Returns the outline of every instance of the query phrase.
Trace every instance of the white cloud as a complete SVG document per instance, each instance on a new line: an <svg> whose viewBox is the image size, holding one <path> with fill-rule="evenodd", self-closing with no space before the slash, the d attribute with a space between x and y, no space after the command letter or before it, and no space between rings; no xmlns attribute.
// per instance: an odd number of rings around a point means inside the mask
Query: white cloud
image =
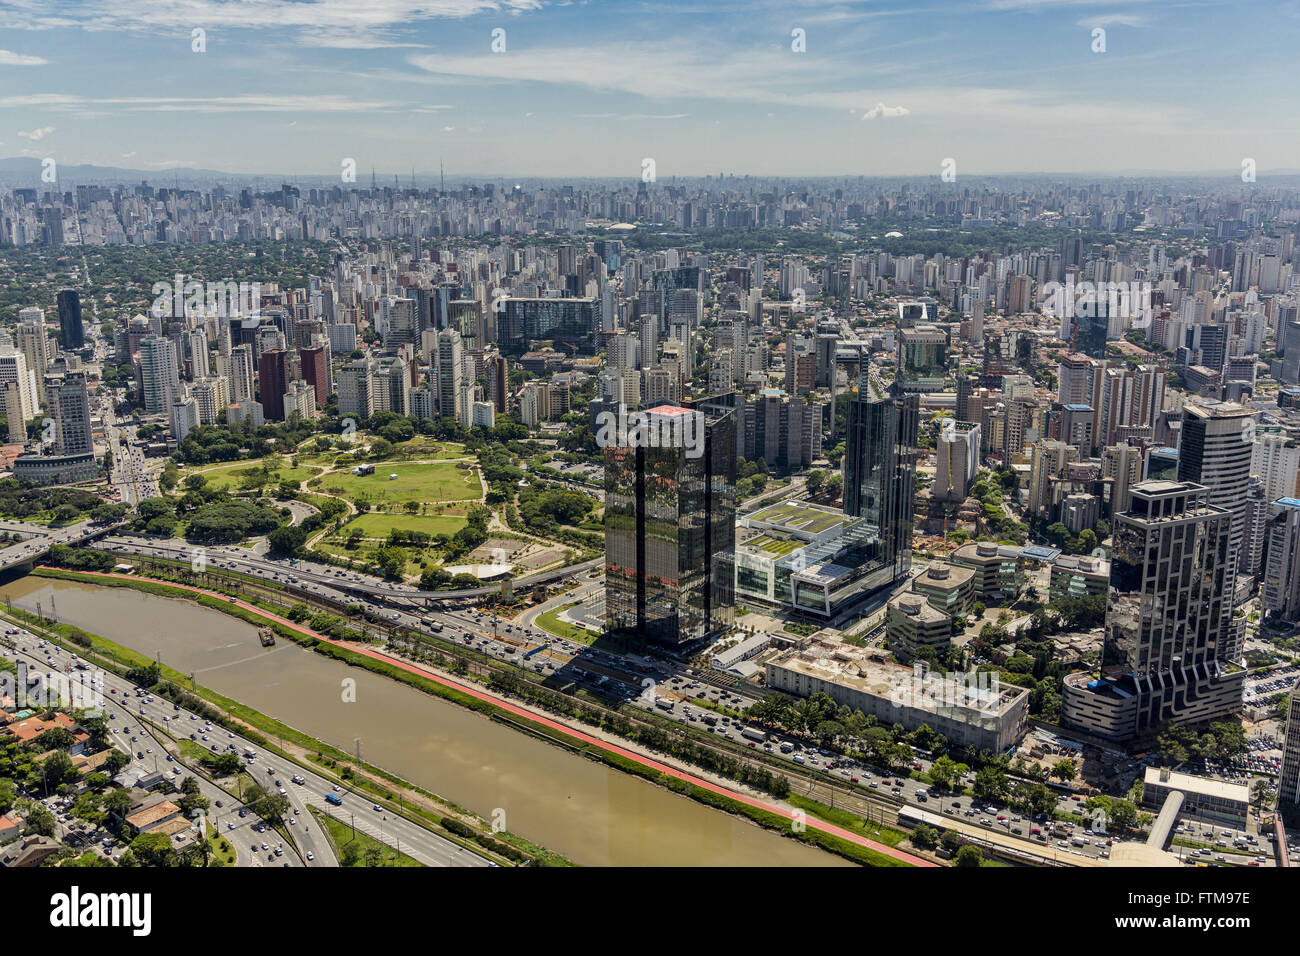
<svg viewBox="0 0 1300 956"><path fill-rule="evenodd" d="M48 126L25 131L18 131L17 135L21 138L27 139L35 142L43 140L47 136L53 134L57 129L52 126Z"/></svg>
<svg viewBox="0 0 1300 956"><path fill-rule="evenodd" d="M1138 28L1147 26L1150 22L1149 18L1141 15L1114 13L1081 18L1077 23L1078 26L1086 28L1107 27L1115 25Z"/></svg>
<svg viewBox="0 0 1300 956"><path fill-rule="evenodd" d="M870 120L878 118L890 118L909 115L910 111L906 107L900 106L889 107L882 102L878 102L877 104L869 109L864 111L862 115L862 120Z"/></svg>
<svg viewBox="0 0 1300 956"><path fill-rule="evenodd" d="M296 40L307 45L340 48L373 49L406 45L391 38L390 29L430 20L461 19L490 14L518 14L541 9L541 0L329 0L117 0L86 0L78 5L75 18L47 12L40 4L20 1L0 4L0 29L44 30L80 27L88 31L173 32L187 36L197 23L208 29L242 29L297 30Z"/></svg>
<svg viewBox="0 0 1300 956"><path fill-rule="evenodd" d="M412 55L407 62L444 82L447 77L482 83L546 83L605 92L632 93L651 100L709 100L844 111L872 102L883 112L882 96L907 103L906 114L966 122L972 117L1058 129L1064 118L1076 126L1095 123L1114 129L1155 130L1195 119L1187 108L1094 99L1081 101L1070 92L1031 87L1018 88L953 85L909 86L893 77L888 88L868 89L862 80L846 77L843 62L835 58L811 59L759 49L728 50L683 42L667 44L628 42L588 46L532 48L502 56ZM880 112L879 117L905 114Z"/></svg>
<svg viewBox="0 0 1300 956"><path fill-rule="evenodd" d="M0 49L0 66L38 66L47 65L49 61L41 57L16 53L8 50Z"/></svg>

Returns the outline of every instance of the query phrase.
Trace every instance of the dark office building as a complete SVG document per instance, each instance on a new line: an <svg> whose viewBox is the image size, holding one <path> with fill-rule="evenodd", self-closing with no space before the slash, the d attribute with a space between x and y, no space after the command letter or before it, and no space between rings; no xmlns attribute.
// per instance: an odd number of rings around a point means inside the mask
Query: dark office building
<svg viewBox="0 0 1300 956"><path fill-rule="evenodd" d="M556 349L571 355L579 353L593 356L597 347L598 333L602 327L600 299L591 298L510 298L501 300L501 310L497 317L497 333L501 352L512 355L519 355L529 350L535 341L552 341Z"/></svg>
<svg viewBox="0 0 1300 956"><path fill-rule="evenodd" d="M84 327L78 291L70 289L62 289L57 295L57 306L60 324L61 344L64 349L71 351L82 349L85 345Z"/></svg>
<svg viewBox="0 0 1300 956"><path fill-rule="evenodd" d="M330 393L330 381L329 370L323 346L314 346L299 349L299 355L302 378L314 388L317 407L324 408Z"/></svg>
<svg viewBox="0 0 1300 956"><path fill-rule="evenodd" d="M848 410L843 495L845 513L866 519L865 529L878 541L875 558L882 567L891 567L893 581L901 580L910 570L920 398L914 394L905 394L895 385L884 395L877 395L867 380L868 366L864 363L858 395L849 402Z"/></svg>
<svg viewBox="0 0 1300 956"><path fill-rule="evenodd" d="M839 346L839 335L834 332L823 332L819 331L816 340L816 373L815 386L820 387L833 387L837 354Z"/></svg>
<svg viewBox="0 0 1300 956"><path fill-rule="evenodd" d="M487 355L485 359L485 365L487 385L487 399L492 402L497 413L504 413L509 411L508 397L509 391L507 358L499 353L494 352Z"/></svg>
<svg viewBox="0 0 1300 956"><path fill-rule="evenodd" d="M281 421L285 420L284 405L284 397L289 387L289 353L283 350L264 351L260 357L258 369L259 400L263 407L264 419L268 421Z"/></svg>
<svg viewBox="0 0 1300 956"><path fill-rule="evenodd" d="M1148 480L1131 487L1128 509L1116 516L1100 674L1098 679L1084 672L1066 678L1062 712L1065 723L1109 739L1126 740L1151 734L1166 722L1201 724L1228 717L1241 708L1244 670L1224 658L1225 624L1233 613L1225 579L1235 558L1230 551L1232 515L1208 503L1208 489L1193 482Z"/></svg>
<svg viewBox="0 0 1300 956"><path fill-rule="evenodd" d="M643 641L679 645L722 631L734 622L735 483L736 465L735 410L725 398L693 408L661 406L645 412L651 433L649 441L619 441L606 449L606 617L611 627L633 633Z"/></svg>

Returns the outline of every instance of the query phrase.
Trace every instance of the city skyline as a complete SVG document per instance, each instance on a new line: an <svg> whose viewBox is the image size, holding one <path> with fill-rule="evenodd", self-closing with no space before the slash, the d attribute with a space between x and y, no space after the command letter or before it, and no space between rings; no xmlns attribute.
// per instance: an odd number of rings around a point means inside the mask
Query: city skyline
<svg viewBox="0 0 1300 956"><path fill-rule="evenodd" d="M213 168L240 174L331 176L345 157L355 159L360 180L373 167L390 175L446 169L489 175L640 177L643 158L655 159L658 178L726 173L760 175L935 175L952 158L956 174L1191 172L1237 175L1247 157L1262 171L1292 166L1298 138L1276 121L1285 114L1285 89L1267 80L1288 63L1285 23L1295 21L1296 6L1244 11L1219 3L1122 2L1103 8L1071 0L1000 0L909 9L888 4L640 4L389 0L360 9L339 2L189 3L0 4L1 155L154 170ZM1248 36L1252 57L1232 64L1232 80L1187 99L1204 59ZM545 138L544 153L526 145Z"/></svg>

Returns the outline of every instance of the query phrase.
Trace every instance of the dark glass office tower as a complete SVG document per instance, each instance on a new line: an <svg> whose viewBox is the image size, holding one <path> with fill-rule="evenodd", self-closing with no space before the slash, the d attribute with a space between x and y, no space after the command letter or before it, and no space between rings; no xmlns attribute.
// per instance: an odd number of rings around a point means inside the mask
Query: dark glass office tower
<svg viewBox="0 0 1300 956"><path fill-rule="evenodd" d="M662 405L645 413L649 437L621 440L606 448L606 618L611 627L632 633L648 642L682 644L719 632L734 621L735 477L735 411L726 400L701 403L698 409Z"/></svg>
<svg viewBox="0 0 1300 956"><path fill-rule="evenodd" d="M62 347L68 350L77 350L83 348L85 344L83 321L78 291L63 288L57 295L57 306L60 324Z"/></svg>
<svg viewBox="0 0 1300 956"><path fill-rule="evenodd" d="M1064 722L1104 737L1122 740L1153 734L1164 722L1199 724L1228 717L1241 707L1244 670L1223 658L1224 622L1231 617L1231 599L1224 582L1230 568L1232 515L1208 503L1208 489L1193 482L1147 480L1131 487L1128 510L1116 515L1100 676L1099 681L1078 673L1066 679L1063 706Z"/></svg>
<svg viewBox="0 0 1300 956"><path fill-rule="evenodd" d="M877 384L869 380L869 372L864 371L857 396L850 400L848 410L843 495L845 513L866 519L866 529L877 541L875 558L882 567L892 567L892 581L900 581L910 572L919 413L919 400L916 394L905 394L896 385L887 390L877 391Z"/></svg>
<svg viewBox="0 0 1300 956"><path fill-rule="evenodd" d="M1147 678L1180 667L1195 667L1217 659L1222 617L1230 611L1230 600L1222 592L1227 561L1231 516L1207 503L1207 489L1194 483L1146 481L1133 486L1129 510L1116 516L1101 674L1104 679Z"/></svg>
<svg viewBox="0 0 1300 956"><path fill-rule="evenodd" d="M264 410L264 416L267 421L281 421L285 420L284 397L290 384L289 353L284 350L275 349L263 352L259 360L258 374L259 384L259 398Z"/></svg>

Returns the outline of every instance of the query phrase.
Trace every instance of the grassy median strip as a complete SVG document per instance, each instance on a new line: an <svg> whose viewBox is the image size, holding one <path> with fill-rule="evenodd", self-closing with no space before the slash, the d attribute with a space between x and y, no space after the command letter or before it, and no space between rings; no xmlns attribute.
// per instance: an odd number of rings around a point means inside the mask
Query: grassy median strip
<svg viewBox="0 0 1300 956"><path fill-rule="evenodd" d="M572 738L578 750L592 752L612 767L628 772L720 810L742 816L764 827L867 866L906 866L911 865L883 853L811 827L796 830L787 816L761 809L661 772L588 741ZM489 716L496 714L523 725L546 737L568 738L564 731L529 720L494 704L446 685L433 677L414 673L391 663L298 633L295 640L321 654L352 666L357 666ZM93 584L111 582L127 587L143 585L142 590L168 597L186 597L217 610L234 614L252 623L272 625L280 632L292 630L220 599L209 598L207 603L200 596L181 589L139 580L99 578L74 572L41 568L32 573ZM344 754L288 728L284 739L301 738L300 746L320 748L343 759ZM229 704L243 720L243 713L284 726L230 700ZM203 696L212 693L204 688Z"/></svg>
<svg viewBox="0 0 1300 956"><path fill-rule="evenodd" d="M309 807L310 812L327 835L341 866L348 867L423 867L419 861L343 823L313 807Z"/></svg>

